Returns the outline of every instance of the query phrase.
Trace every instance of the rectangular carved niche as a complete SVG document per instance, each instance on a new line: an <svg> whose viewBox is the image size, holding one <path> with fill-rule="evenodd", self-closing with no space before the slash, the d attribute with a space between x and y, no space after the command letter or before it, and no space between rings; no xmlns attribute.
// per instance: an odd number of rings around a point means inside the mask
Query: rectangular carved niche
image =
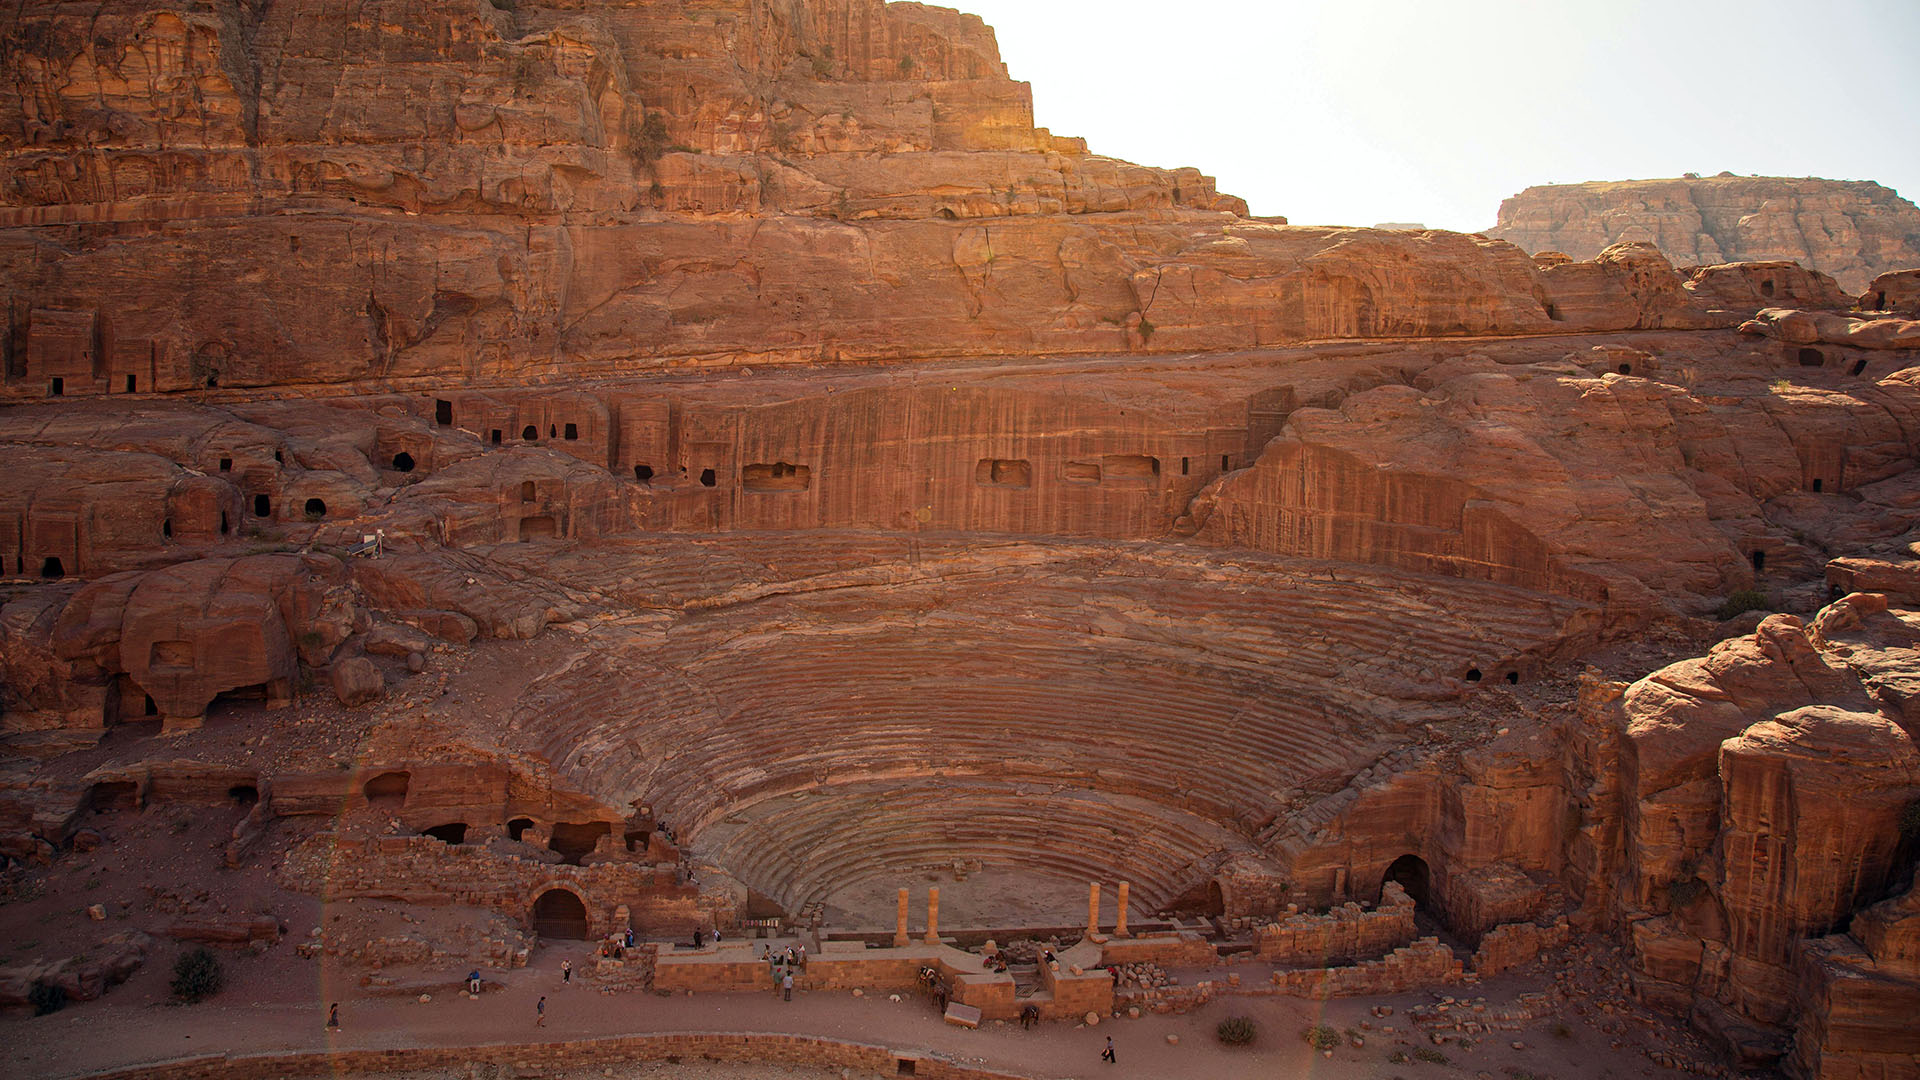
<svg viewBox="0 0 1920 1080"><path fill-rule="evenodd" d="M1155 457L1140 455L1108 455L1103 457L1100 466L1103 479L1115 482L1151 482L1160 475L1160 461Z"/></svg>
<svg viewBox="0 0 1920 1080"><path fill-rule="evenodd" d="M184 641L156 641L151 644L149 663L149 668L157 673L192 671L194 663L194 653L192 643Z"/></svg>
<svg viewBox="0 0 1920 1080"><path fill-rule="evenodd" d="M1099 484L1102 478L1102 469L1099 462L1070 461L1064 464L1063 478L1067 483L1088 484Z"/></svg>
<svg viewBox="0 0 1920 1080"><path fill-rule="evenodd" d="M976 467L975 480L977 485L1016 488L1030 488L1032 480L1032 470L1029 461L1014 459L981 459Z"/></svg>
<svg viewBox="0 0 1920 1080"><path fill-rule="evenodd" d="M783 462L750 464L743 467L741 477L743 489L748 492L772 493L806 491L810 484L810 467Z"/></svg>

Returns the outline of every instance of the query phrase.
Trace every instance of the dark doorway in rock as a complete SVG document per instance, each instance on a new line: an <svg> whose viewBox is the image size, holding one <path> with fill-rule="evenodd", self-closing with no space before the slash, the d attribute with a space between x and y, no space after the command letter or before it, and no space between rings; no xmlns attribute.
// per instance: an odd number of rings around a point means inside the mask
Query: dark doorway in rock
<svg viewBox="0 0 1920 1080"><path fill-rule="evenodd" d="M271 497L266 494L258 494L253 497L253 515L259 517L269 517L271 513Z"/></svg>
<svg viewBox="0 0 1920 1080"><path fill-rule="evenodd" d="M219 471L224 472L229 472L232 470L233 460L231 457L223 457L219 459Z"/></svg>
<svg viewBox="0 0 1920 1080"><path fill-rule="evenodd" d="M628 829L624 835L625 847L628 852L645 852L650 845L651 831Z"/></svg>
<svg viewBox="0 0 1920 1080"><path fill-rule="evenodd" d="M1419 908L1431 908L1431 882L1429 866L1424 859L1408 853L1398 858L1388 866L1383 881L1398 882Z"/></svg>
<svg viewBox="0 0 1920 1080"><path fill-rule="evenodd" d="M567 864L580 865L582 859L594 850L600 838L611 833L611 825L606 822L574 823L558 822L554 824L548 845L549 849L560 853Z"/></svg>
<svg viewBox="0 0 1920 1080"><path fill-rule="evenodd" d="M517 842L521 841L526 830L534 826L532 819L521 817L509 820L507 827L509 839Z"/></svg>
<svg viewBox="0 0 1920 1080"><path fill-rule="evenodd" d="M64 388L64 381L62 377L51 377L49 387L49 396L63 396Z"/></svg>
<svg viewBox="0 0 1920 1080"><path fill-rule="evenodd" d="M563 429L563 439L571 441L578 440L579 436L578 427L576 423L566 423Z"/></svg>
<svg viewBox="0 0 1920 1080"><path fill-rule="evenodd" d="M88 806L95 814L126 811L137 811L139 807L139 795L137 783L129 781L95 783L91 788L88 797Z"/></svg>
<svg viewBox="0 0 1920 1080"><path fill-rule="evenodd" d="M1763 572L1765 567L1766 553L1763 551L1757 550L1751 553L1752 567L1756 574Z"/></svg>
<svg viewBox="0 0 1920 1080"><path fill-rule="evenodd" d="M323 499L315 497L306 500L303 507L304 515L310 520L316 520L322 518L326 515L326 505Z"/></svg>
<svg viewBox="0 0 1920 1080"><path fill-rule="evenodd" d="M635 464L634 469L635 479L639 482L645 484L649 484L655 474L651 466L643 464Z"/></svg>
<svg viewBox="0 0 1920 1080"><path fill-rule="evenodd" d="M1477 668L1470 668L1464 675L1465 682L1476 683L1482 679L1482 672Z"/></svg>
<svg viewBox="0 0 1920 1080"><path fill-rule="evenodd" d="M1618 366L1617 370L1618 374L1625 376L1631 374L1631 365L1627 363L1623 363Z"/></svg>
<svg viewBox="0 0 1920 1080"><path fill-rule="evenodd" d="M1859 376L1864 374L1869 362L1865 359L1861 359L1856 362L1851 371L1852 376Z"/></svg>
<svg viewBox="0 0 1920 1080"><path fill-rule="evenodd" d="M1798 362L1801 367L1822 367L1825 362L1825 356L1818 348L1804 347L1798 351Z"/></svg>
<svg viewBox="0 0 1920 1080"><path fill-rule="evenodd" d="M441 426L450 426L453 422L453 405L451 401L443 399L435 399L435 419L437 424Z"/></svg>
<svg viewBox="0 0 1920 1080"><path fill-rule="evenodd" d="M251 808L259 802L259 792L257 786L250 784L238 784L230 787L227 793L228 797L237 808Z"/></svg>
<svg viewBox="0 0 1920 1080"><path fill-rule="evenodd" d="M1760 284L1760 291L1763 296L1768 297L1772 297L1775 292L1775 285L1772 279L1764 279Z"/></svg>
<svg viewBox="0 0 1920 1080"><path fill-rule="evenodd" d="M363 791L370 806L396 811L404 805L408 791L410 774L406 772L386 772L366 781Z"/></svg>
<svg viewBox="0 0 1920 1080"><path fill-rule="evenodd" d="M136 376L132 374L127 374L124 378L124 389L126 393L132 393L136 392Z"/></svg>
<svg viewBox="0 0 1920 1080"><path fill-rule="evenodd" d="M536 898L533 907L534 930L542 937L555 939L584 940L588 938L588 921L584 903L571 891L556 888L548 890Z"/></svg>
<svg viewBox="0 0 1920 1080"><path fill-rule="evenodd" d="M521 436L523 440L528 442L537 441L539 437L537 427L533 425L528 425L523 428Z"/></svg>
<svg viewBox="0 0 1920 1080"><path fill-rule="evenodd" d="M489 444L497 446L502 445L503 433L501 429L490 429Z"/></svg>
<svg viewBox="0 0 1920 1080"><path fill-rule="evenodd" d="M534 502L537 497L537 491L535 483L530 480L528 481L523 481L520 487L520 498L523 503Z"/></svg>
<svg viewBox="0 0 1920 1080"><path fill-rule="evenodd" d="M1811 489L1814 493L1820 493L1823 488L1823 480L1818 478L1812 480Z"/></svg>
<svg viewBox="0 0 1920 1080"><path fill-rule="evenodd" d="M415 469L416 465L415 459L407 452L403 451L396 454L392 460L392 466L395 471L409 473Z"/></svg>
<svg viewBox="0 0 1920 1080"><path fill-rule="evenodd" d="M700 477L700 483L706 487L716 487L717 479L716 469L708 468L702 470Z"/></svg>
<svg viewBox="0 0 1920 1080"><path fill-rule="evenodd" d="M56 556L47 556L43 562L40 575L44 579L55 579L62 578L65 573L62 560Z"/></svg>
<svg viewBox="0 0 1920 1080"><path fill-rule="evenodd" d="M1506 682L1510 685L1518 685L1520 677L1518 671L1509 671L1505 676Z"/></svg>
<svg viewBox="0 0 1920 1080"><path fill-rule="evenodd" d="M1207 917L1219 917L1225 915L1225 904L1223 890L1217 880L1208 882L1206 893L1206 898L1201 914Z"/></svg>
<svg viewBox="0 0 1920 1080"><path fill-rule="evenodd" d="M454 822L436 826L423 830L423 835L432 837L450 845L459 845L463 843L468 829L467 822Z"/></svg>

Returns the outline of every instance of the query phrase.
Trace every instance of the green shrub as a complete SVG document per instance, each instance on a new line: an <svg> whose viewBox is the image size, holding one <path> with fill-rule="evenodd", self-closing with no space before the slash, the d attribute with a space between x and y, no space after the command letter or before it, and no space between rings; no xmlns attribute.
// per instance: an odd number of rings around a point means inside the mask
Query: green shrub
<svg viewBox="0 0 1920 1080"><path fill-rule="evenodd" d="M1732 592L1716 611L1717 618L1724 621L1753 610L1769 610L1770 606L1765 593L1752 589L1745 589Z"/></svg>
<svg viewBox="0 0 1920 1080"><path fill-rule="evenodd" d="M632 139L631 152L636 164L650 170L671 144L671 139L664 115L656 110L647 114Z"/></svg>
<svg viewBox="0 0 1920 1080"><path fill-rule="evenodd" d="M1238 1046L1252 1043L1257 1035L1257 1026L1251 1018L1243 1016L1230 1016L1220 1021L1216 1028L1217 1039L1224 1044Z"/></svg>
<svg viewBox="0 0 1920 1080"><path fill-rule="evenodd" d="M1138 327L1139 332L1142 342L1146 343L1150 341L1157 327L1148 319L1143 314Z"/></svg>
<svg viewBox="0 0 1920 1080"><path fill-rule="evenodd" d="M208 948L200 946L180 956L174 966L171 988L176 997L188 1002L196 1002L219 993L224 981L224 973L220 961Z"/></svg>
<svg viewBox="0 0 1920 1080"><path fill-rule="evenodd" d="M67 993L58 985L36 981L28 992L28 1001L33 1006L35 1016L47 1015L63 1009L68 1001Z"/></svg>
<svg viewBox="0 0 1920 1080"><path fill-rule="evenodd" d="M1447 1064L1449 1060L1442 1052L1431 1047L1422 1046L1415 1049L1412 1054L1413 1058L1417 1061L1434 1064Z"/></svg>
<svg viewBox="0 0 1920 1080"><path fill-rule="evenodd" d="M1317 1050L1325 1051L1337 1048L1341 1042L1341 1037L1338 1031L1329 1025L1324 1024L1311 1027L1305 1030L1302 1035L1304 1041Z"/></svg>

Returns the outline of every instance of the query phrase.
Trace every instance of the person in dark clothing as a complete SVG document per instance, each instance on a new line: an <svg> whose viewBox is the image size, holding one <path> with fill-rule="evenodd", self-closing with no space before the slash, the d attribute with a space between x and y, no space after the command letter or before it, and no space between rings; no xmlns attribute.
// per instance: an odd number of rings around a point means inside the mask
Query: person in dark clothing
<svg viewBox="0 0 1920 1080"><path fill-rule="evenodd" d="M341 1029L341 1025L338 1012L339 1008L339 1003L333 1003L330 1007L328 1018L326 1022L326 1029L332 1031L337 1031Z"/></svg>
<svg viewBox="0 0 1920 1080"><path fill-rule="evenodd" d="M1030 1029L1040 1018L1040 1011L1037 1005L1029 1004L1022 1009L1020 1020L1023 1029Z"/></svg>
<svg viewBox="0 0 1920 1080"><path fill-rule="evenodd" d="M1115 1050L1112 1037L1108 1036L1106 1040L1106 1045L1101 1055L1101 1059L1108 1063L1116 1063L1116 1059Z"/></svg>

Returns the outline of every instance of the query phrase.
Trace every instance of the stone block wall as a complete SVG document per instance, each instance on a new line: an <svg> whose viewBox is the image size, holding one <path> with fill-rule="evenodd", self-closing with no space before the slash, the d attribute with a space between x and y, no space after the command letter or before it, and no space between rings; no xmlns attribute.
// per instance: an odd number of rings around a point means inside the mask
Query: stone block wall
<svg viewBox="0 0 1920 1080"><path fill-rule="evenodd" d="M1256 931L1256 953L1264 962L1320 967L1336 960L1376 958L1415 940L1414 902L1397 882L1389 882L1384 886L1381 905L1369 911L1353 901L1324 913L1292 913Z"/></svg>
<svg viewBox="0 0 1920 1080"><path fill-rule="evenodd" d="M1434 938L1424 938L1406 947L1396 949L1383 958L1351 966L1279 971L1272 976L1275 986L1288 995L1314 998L1393 994L1458 982L1464 972L1463 965L1454 956L1451 949Z"/></svg>

